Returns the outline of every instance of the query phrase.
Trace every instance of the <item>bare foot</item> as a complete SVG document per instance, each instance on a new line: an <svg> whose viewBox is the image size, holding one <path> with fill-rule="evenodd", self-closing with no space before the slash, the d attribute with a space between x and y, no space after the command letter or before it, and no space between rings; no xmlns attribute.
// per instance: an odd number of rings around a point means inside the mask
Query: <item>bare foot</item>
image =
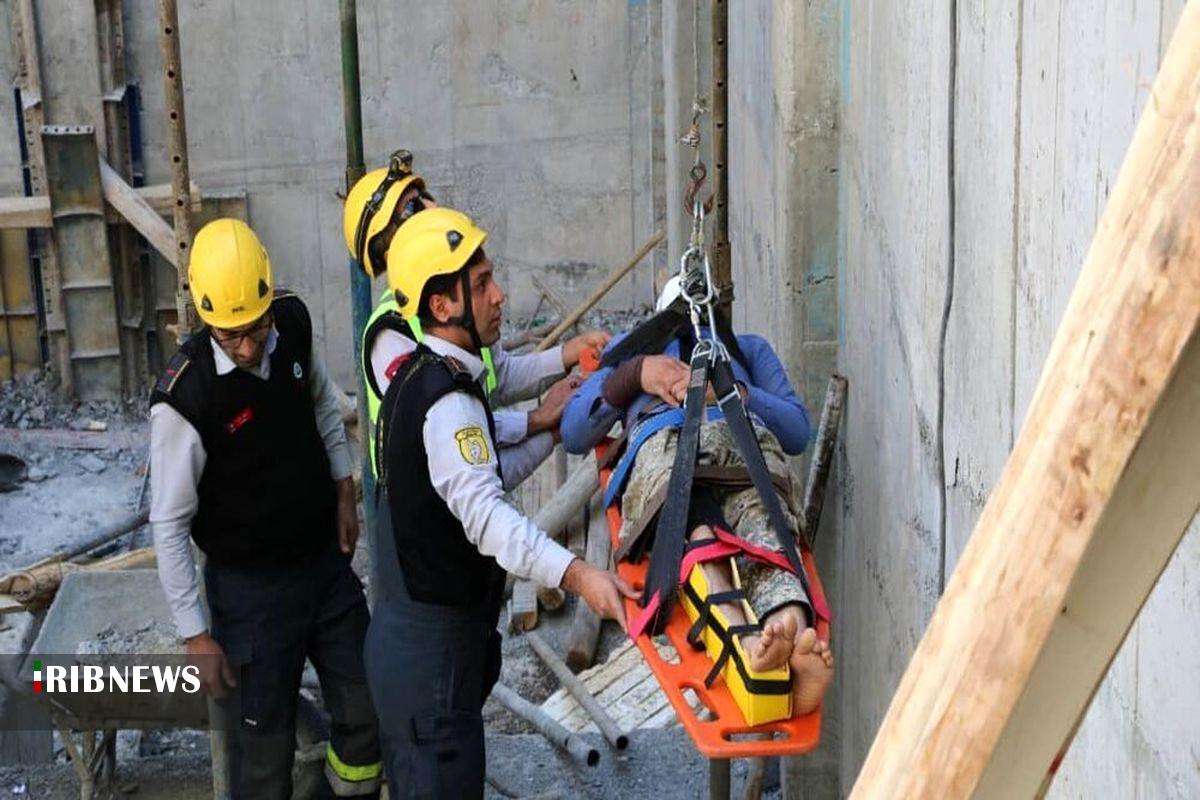
<svg viewBox="0 0 1200 800"><path fill-rule="evenodd" d="M789 662L792 669L793 691L793 715L803 715L812 712L820 703L833 677L833 656L827 642L818 639L815 629L807 628L796 638Z"/></svg>
<svg viewBox="0 0 1200 800"><path fill-rule="evenodd" d="M747 649L750 669L756 672L775 670L785 665L794 648L794 641L799 627L793 615L772 615L771 619L764 624L762 634L756 637L743 637L743 646Z"/></svg>

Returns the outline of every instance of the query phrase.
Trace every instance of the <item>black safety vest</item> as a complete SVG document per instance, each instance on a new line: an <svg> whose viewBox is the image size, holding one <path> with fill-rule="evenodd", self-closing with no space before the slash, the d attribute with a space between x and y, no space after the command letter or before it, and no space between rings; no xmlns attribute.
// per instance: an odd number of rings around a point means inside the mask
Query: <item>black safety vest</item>
<svg viewBox="0 0 1200 800"><path fill-rule="evenodd" d="M271 307L278 336L267 381L240 369L218 376L207 327L181 345L152 392L151 404L166 402L197 429L207 455L198 488L199 504L191 526L192 537L213 563L231 565L274 563L306 556L333 545L336 537L336 492L326 451L316 424L309 380L312 342L311 318L304 304L295 295L278 293Z"/></svg>
<svg viewBox="0 0 1200 800"><path fill-rule="evenodd" d="M417 602L471 609L494 623L502 601L505 574L493 558L481 554L467 538L461 523L432 486L423 432L427 412L442 397L457 390L478 398L485 408L490 436L495 440L494 420L483 389L457 361L439 356L422 343L405 360L389 384L381 406L375 444L381 472L380 479L390 514L395 551L408 595Z"/></svg>

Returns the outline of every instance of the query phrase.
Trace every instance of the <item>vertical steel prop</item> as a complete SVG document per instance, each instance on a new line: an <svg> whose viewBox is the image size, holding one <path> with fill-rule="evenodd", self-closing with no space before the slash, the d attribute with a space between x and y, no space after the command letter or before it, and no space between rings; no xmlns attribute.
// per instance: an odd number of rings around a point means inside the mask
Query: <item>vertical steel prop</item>
<svg viewBox="0 0 1200 800"><path fill-rule="evenodd" d="M172 175L173 223L178 254L176 260L177 276L176 299L178 338L180 342L199 327L188 284L188 268L192 238L190 211L191 200L184 101L176 0L159 0L160 40L164 73L164 94L168 118L168 144Z"/></svg>
<svg viewBox="0 0 1200 800"><path fill-rule="evenodd" d="M346 155L345 188L347 192L365 173L359 69L356 0L339 0L341 28L342 84ZM363 516L368 546L369 566L369 599L373 599L376 574L374 559L374 515L375 479L368 459L372 432L367 408L365 378L360 374L357 390L358 426L362 456ZM348 262L350 276L354 363L357 372L362 362L362 335L371 311L372 301L370 279L352 257Z"/></svg>
<svg viewBox="0 0 1200 800"><path fill-rule="evenodd" d="M189 287L188 275L192 238L190 214L191 199L177 4L176 0L159 0L160 44L163 59L165 104L168 118L168 154L170 158L172 175L173 221L177 253L176 261L177 281L176 292L177 340L181 343L199 326ZM231 796L228 767L228 740L220 711L213 700L208 699L213 800L228 800Z"/></svg>
<svg viewBox="0 0 1200 800"><path fill-rule="evenodd" d="M713 128L713 192L714 234L712 247L715 283L719 294L719 305L726 319L730 319L734 297L728 224L728 130L727 126L728 112L728 52L727 41L728 19L726 0L712 0L711 13L713 48L712 122Z"/></svg>

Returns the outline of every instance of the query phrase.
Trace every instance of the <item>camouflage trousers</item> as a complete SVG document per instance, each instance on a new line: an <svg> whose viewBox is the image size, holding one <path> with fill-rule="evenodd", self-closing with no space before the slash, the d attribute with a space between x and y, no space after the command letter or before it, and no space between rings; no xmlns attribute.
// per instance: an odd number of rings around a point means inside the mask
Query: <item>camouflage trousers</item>
<svg viewBox="0 0 1200 800"><path fill-rule="evenodd" d="M664 429L648 438L639 449L621 500L623 523L620 535L622 549L630 544L629 539L642 535L661 504L675 459L678 429ZM812 624L813 618L811 605L799 578L781 569L744 556L737 556L737 566L747 598L760 620L784 604L800 603ZM757 546L775 550L780 548L770 524L767 511L756 489L752 487L728 487L713 485L713 492L731 532ZM786 492L775 486L791 531L797 533L799 512L785 456L777 439L765 428L755 425L759 445L774 483L786 485ZM729 427L722 421L705 422L701 426L697 467L744 467L745 463L738 453Z"/></svg>

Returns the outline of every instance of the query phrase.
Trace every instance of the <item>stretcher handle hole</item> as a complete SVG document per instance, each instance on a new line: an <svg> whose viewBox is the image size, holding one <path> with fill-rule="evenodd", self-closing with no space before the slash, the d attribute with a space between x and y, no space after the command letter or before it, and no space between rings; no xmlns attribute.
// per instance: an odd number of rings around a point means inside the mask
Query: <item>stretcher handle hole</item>
<svg viewBox="0 0 1200 800"><path fill-rule="evenodd" d="M790 734L786 729L769 727L764 726L764 728L752 731L744 730L725 730L721 732L722 739L731 742L757 742L770 739L777 740L786 740L791 738Z"/></svg>
<svg viewBox="0 0 1200 800"><path fill-rule="evenodd" d="M712 722L719 720L719 714L705 692L693 686L684 684L681 693L699 720Z"/></svg>

